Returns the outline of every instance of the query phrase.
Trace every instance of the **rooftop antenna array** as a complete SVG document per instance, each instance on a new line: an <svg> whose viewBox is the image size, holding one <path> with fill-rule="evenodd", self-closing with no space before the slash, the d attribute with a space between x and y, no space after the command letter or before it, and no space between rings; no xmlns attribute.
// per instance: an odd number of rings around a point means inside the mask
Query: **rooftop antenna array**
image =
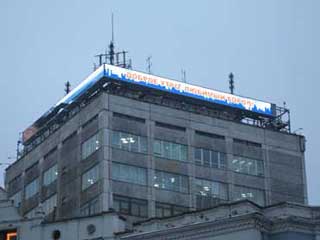
<svg viewBox="0 0 320 240"><path fill-rule="evenodd" d="M128 59L127 56L128 51L121 51L117 52L115 51L114 32L114 16L112 12L111 19L111 41L109 45L108 46L108 50L105 51L105 53L101 53L94 56L98 59L98 67L94 62L94 70L95 70L100 66L104 64L108 64L113 65L124 68L130 69L132 68L132 64L131 59Z"/></svg>
<svg viewBox="0 0 320 240"><path fill-rule="evenodd" d="M234 76L232 72L229 74L229 85L230 93L233 94L234 94Z"/></svg>

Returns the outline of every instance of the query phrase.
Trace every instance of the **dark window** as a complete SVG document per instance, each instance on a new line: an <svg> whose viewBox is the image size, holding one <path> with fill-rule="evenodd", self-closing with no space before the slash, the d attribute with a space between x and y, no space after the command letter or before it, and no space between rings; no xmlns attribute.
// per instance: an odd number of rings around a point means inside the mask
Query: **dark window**
<svg viewBox="0 0 320 240"><path fill-rule="evenodd" d="M261 148L261 144L259 143L249 141L240 139L235 139L237 138L233 139L234 143L236 143L248 146L257 147Z"/></svg>
<svg viewBox="0 0 320 240"><path fill-rule="evenodd" d="M219 139L225 139L225 138L224 136L212 133L205 132L196 130L195 133L198 135L212 138Z"/></svg>
<svg viewBox="0 0 320 240"><path fill-rule="evenodd" d="M134 121L142 123L145 123L145 119L137 117L124 114L115 112L113 113L113 117L115 117L128 120Z"/></svg>
<svg viewBox="0 0 320 240"><path fill-rule="evenodd" d="M188 211L188 207L180 206L169 204L156 202L156 217L160 217L158 218L164 217L168 217L181 214Z"/></svg>
<svg viewBox="0 0 320 240"><path fill-rule="evenodd" d="M99 203L98 199L94 199L82 206L80 211L82 216L88 216L93 215L97 213L98 213L99 209Z"/></svg>
<svg viewBox="0 0 320 240"><path fill-rule="evenodd" d="M98 119L98 115L96 115L90 119L82 125L82 128L84 128L94 121L96 121Z"/></svg>
<svg viewBox="0 0 320 240"><path fill-rule="evenodd" d="M154 124L158 127L166 128L179 131L186 131L186 128L184 127L174 125L166 123L158 122L157 122Z"/></svg>
<svg viewBox="0 0 320 240"><path fill-rule="evenodd" d="M135 216L143 217L147 217L148 216L147 211L147 207L148 205L146 200L131 198L117 195L113 195L113 206L116 211L125 214Z"/></svg>

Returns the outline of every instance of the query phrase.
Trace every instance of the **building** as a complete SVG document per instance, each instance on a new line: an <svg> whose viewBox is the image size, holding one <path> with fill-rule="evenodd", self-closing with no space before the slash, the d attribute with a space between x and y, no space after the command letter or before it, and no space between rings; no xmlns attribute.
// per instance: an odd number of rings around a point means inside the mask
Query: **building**
<svg viewBox="0 0 320 240"><path fill-rule="evenodd" d="M304 150L305 152L305 140L303 136L290 133L290 122L283 118L289 111L273 104L207 89L107 64L102 64L94 72L26 130L23 135L23 150L17 161L7 168L5 183L9 198L13 200L21 216L29 219L35 217L39 207L43 210L47 221L59 221L98 214L115 210L132 222L158 217L167 217L208 208L221 204L244 199L248 199L263 207L285 201L303 204L307 202Z"/></svg>
<svg viewBox="0 0 320 240"><path fill-rule="evenodd" d="M265 207L261 207L247 200L242 200L237 202L221 204L210 209L192 211L169 217L155 218L133 223L113 211L107 212L103 212L90 216L68 218L56 221L48 221L43 218L43 215L38 215L31 219L21 217L14 206L10 205L8 200L7 207L0 201L0 240L26 240L30 239L39 240L47 239L58 240L66 239L71 240L124 240L128 239L132 240L145 239L191 239L230 240L228 239L251 240L316 240L320 239L320 208L290 203L280 203Z"/></svg>

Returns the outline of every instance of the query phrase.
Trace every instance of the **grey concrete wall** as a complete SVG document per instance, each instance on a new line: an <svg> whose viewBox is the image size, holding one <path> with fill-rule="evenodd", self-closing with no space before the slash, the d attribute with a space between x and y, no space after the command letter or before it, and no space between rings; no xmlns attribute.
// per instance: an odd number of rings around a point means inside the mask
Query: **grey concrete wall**
<svg viewBox="0 0 320 240"><path fill-rule="evenodd" d="M45 141L17 162L10 166L6 174L6 184L10 196L36 177L42 178L43 171L58 162L59 179L51 186L41 188L40 193L31 200L23 203L24 212L31 209L56 191L58 195L58 216L65 217L79 215L81 206L95 198L99 198L101 210L107 211L112 205L112 195L117 194L149 200L149 217L155 217L155 201L187 206L194 210L196 206L194 188L194 181L196 177L228 184L230 201L232 198L233 185L240 185L265 190L267 203L274 203L282 201L291 201L303 203L307 202L304 160L304 152L301 146L301 137L294 135L272 131L239 123L228 121L152 104L145 103L122 97L102 93L65 124ZM226 169L205 168L194 164L194 147L206 148L226 153L229 161L236 155L262 160L265 168L265 176L252 176L232 172L229 165ZM123 163L146 168L148 172L148 186L139 186L130 183L116 182L111 181L111 167L112 161ZM110 147L110 130L121 131L148 137L148 154L134 153ZM171 191L158 190L153 187L153 178L155 169L188 176L191 194L176 193ZM188 162L181 162L153 157L153 139L160 139L188 145ZM100 181L86 191L81 192L81 176L87 169L99 163L100 175ZM101 148L85 160L81 160L81 144L96 132L100 133ZM257 145L246 145L232 139L239 139L252 142ZM137 119L119 117L120 114L131 116ZM26 171L37 162L39 167ZM213 136L205 136L196 132L209 133ZM179 127L164 127L161 123Z"/></svg>

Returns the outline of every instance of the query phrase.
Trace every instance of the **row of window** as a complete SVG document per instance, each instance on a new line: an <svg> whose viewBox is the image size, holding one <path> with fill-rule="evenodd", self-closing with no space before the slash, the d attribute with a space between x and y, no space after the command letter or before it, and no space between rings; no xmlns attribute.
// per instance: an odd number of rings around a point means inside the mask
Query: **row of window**
<svg viewBox="0 0 320 240"><path fill-rule="evenodd" d="M32 218L36 217L37 213L41 214L48 215L54 211L54 210L57 206L57 195L55 194L40 204L41 207L38 207L34 208L27 213L26 212L26 217L28 218Z"/></svg>
<svg viewBox="0 0 320 240"><path fill-rule="evenodd" d="M185 193L189 193L189 180L187 176L176 174L155 170L154 180L153 185L156 188L172 191L175 191ZM112 164L112 179L114 180L143 185L147 185L147 169L139 167L122 164L114 162ZM224 200L229 200L228 192L228 188L227 184L219 182L195 178L195 191L197 195L209 197ZM264 205L264 192L260 190L249 188L243 187L239 187L235 186L235 189L233 198L234 200L245 199L249 199L259 204Z"/></svg>
<svg viewBox="0 0 320 240"><path fill-rule="evenodd" d="M147 169L139 167L112 162L112 179L125 182L143 185L147 185ZM154 179L154 187L157 188L185 193L189 193L189 181L187 176L155 170ZM228 199L227 192L227 188L226 184L204 180L196 179L196 192L201 195L215 197L221 199ZM259 165L260 161L255 161L251 159L239 158L233 166L234 171L257 175L263 175L263 166ZM82 190L86 189L97 182L99 178L99 168L97 164L82 175ZM57 164L45 171L43 183L46 186L55 181L57 177ZM38 178L28 184L25 189L25 199L28 199L38 193L39 189L39 182ZM16 204L20 204L21 200L21 193L19 192L12 196L12 198ZM208 159L212 162L213 156L218 156L212 151L207 154L209 155ZM201 153L201 160L206 153L202 151L196 151ZM248 193L246 197L248 198L252 196ZM219 156L218 161L221 160Z"/></svg>
<svg viewBox="0 0 320 240"><path fill-rule="evenodd" d="M142 136L116 131L111 131L111 145L114 147L129 151L141 153L147 153L147 138ZM180 161L188 161L188 149L186 145L160 140L154 140L153 147L153 155L162 158ZM194 154L195 164L207 167L225 169L227 168L226 153L196 147L194 150ZM263 165L263 161L238 156L234 156L234 158L230 163L230 168L236 172L259 176L262 176L264 171ZM86 158L94 152L99 149L100 146L98 138L98 134L97 133L82 144L82 159Z"/></svg>
<svg viewBox="0 0 320 240"><path fill-rule="evenodd" d="M139 199L128 197L116 195L113 195L113 206L116 211L124 214L141 217L147 217L148 215L148 201L146 200ZM156 202L155 209L156 207L156 217L168 217L180 214L188 211L188 208L186 207L163 203Z"/></svg>

